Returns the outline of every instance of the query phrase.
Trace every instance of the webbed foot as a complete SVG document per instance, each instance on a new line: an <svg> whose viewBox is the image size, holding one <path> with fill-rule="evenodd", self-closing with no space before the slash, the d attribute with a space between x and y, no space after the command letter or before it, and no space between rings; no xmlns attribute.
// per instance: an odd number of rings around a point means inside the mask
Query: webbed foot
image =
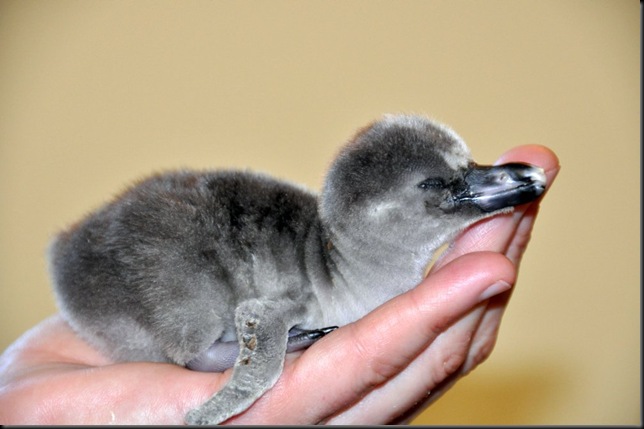
<svg viewBox="0 0 644 429"><path fill-rule="evenodd" d="M217 341L206 350L188 362L185 367L193 370L205 372L222 372L227 369L233 367L236 359L239 354L239 341L221 342ZM305 349L324 336L337 328L337 326L333 326L324 328L311 330L305 330L297 328L293 328L289 331L286 352L288 353Z"/></svg>

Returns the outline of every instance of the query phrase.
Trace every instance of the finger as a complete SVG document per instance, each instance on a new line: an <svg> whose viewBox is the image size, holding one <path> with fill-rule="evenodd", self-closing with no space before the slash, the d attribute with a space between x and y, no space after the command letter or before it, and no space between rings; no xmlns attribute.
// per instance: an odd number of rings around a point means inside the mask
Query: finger
<svg viewBox="0 0 644 429"><path fill-rule="evenodd" d="M441 342L448 345L460 342L463 330L468 330L471 337L465 358L461 367L427 393L423 399L423 392L419 392L418 398L422 398L410 407L407 413L394 421L395 424L408 424L424 410L437 400L455 384L460 378L468 373L489 357L495 345L502 316L509 297L513 289L507 291L493 297L487 302L480 305L458 321L437 339L414 363L424 369L431 364L434 346L440 347ZM419 370L417 376L421 374L423 370ZM386 398L382 399L383 406Z"/></svg>
<svg viewBox="0 0 644 429"><path fill-rule="evenodd" d="M510 291L506 291L477 306L458 320L444 332L406 368L386 384L373 391L353 407L330 421L331 424L364 424L366 419L367 424L375 424L384 422L396 424L408 424L447 391L461 378L489 357L496 342L500 320L504 309L493 301L500 296L508 295ZM426 377L432 368L440 367L443 362L451 362L451 367L461 364L439 383L435 383L433 378ZM399 410L400 415L396 416L393 410ZM496 324L491 323L496 319Z"/></svg>
<svg viewBox="0 0 644 429"><path fill-rule="evenodd" d="M467 252L485 249L504 253L515 265L517 269L530 237L542 196L538 201L519 207L511 214L502 215L482 221L465 232L432 268L437 269L454 258ZM473 319L468 322L465 318L458 322L472 326L476 326L467 356L462 367L429 396L417 409L421 410L437 399L457 381L459 377L469 372L489 356L495 344L502 316L513 289L491 298L484 311L480 307L468 315ZM512 162L524 162L541 166L545 170L547 178L547 190L550 188L559 170L559 162L555 154L544 146L528 145L510 150L498 160L497 164ZM459 326L454 326L437 340L449 343L457 339ZM411 419L415 414L411 413L407 419Z"/></svg>
<svg viewBox="0 0 644 429"><path fill-rule="evenodd" d="M414 289L386 303L356 322L339 329L318 342L287 368L275 387L268 392L247 412L234 419L234 423L253 423L261 414L263 423L308 423L321 421L354 403L401 371L441 333L463 314L488 297L486 290L495 283L502 290L514 282L515 274L512 264L503 256L490 253L480 253L465 256L444 267Z"/></svg>
<svg viewBox="0 0 644 429"><path fill-rule="evenodd" d="M329 420L329 424L349 425L354 424L368 424L399 423L401 418L408 423L416 414L414 410L426 407L425 402L430 398L434 399L436 386L442 386L442 380L449 379L454 372L459 372L467 357L473 332L480 321L485 308L485 303L481 303L460 318L441 334L402 371L384 384L379 386L353 406Z"/></svg>
<svg viewBox="0 0 644 429"><path fill-rule="evenodd" d="M505 309L514 289L513 287L510 291L497 295L491 299L474 336L470 354L463 370L468 372L488 357L491 352L497 337L500 324ZM518 270L524 252L529 242L533 226L539 210L539 205L544 196L543 194L537 202L528 205L522 210L505 251L506 256L513 262ZM503 155L497 163L520 161L527 162L542 166L546 172L547 180L546 193L550 188L560 169L559 162L555 154L548 149L541 146L529 145L516 148Z"/></svg>
<svg viewBox="0 0 644 429"><path fill-rule="evenodd" d="M560 168L559 164L559 160L556 154L546 146L534 144L525 144L510 149L500 156L494 165L497 165L514 162L523 162L538 166L542 168L547 172L553 170L557 170Z"/></svg>

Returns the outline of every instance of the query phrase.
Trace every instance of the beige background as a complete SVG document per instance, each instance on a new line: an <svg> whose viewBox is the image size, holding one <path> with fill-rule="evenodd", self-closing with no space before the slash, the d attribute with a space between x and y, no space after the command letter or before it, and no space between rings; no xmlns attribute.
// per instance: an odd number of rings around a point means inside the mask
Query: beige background
<svg viewBox="0 0 644 429"><path fill-rule="evenodd" d="M490 359L414 422L438 424L640 424L640 279L639 275L640 145L640 10L636 1L470 1L216 2L0 1L0 351L55 309L47 275L44 249L52 234L109 198L133 180L154 171L175 167L250 167L319 189L323 173L337 149L356 129L385 112L425 112L451 125L465 138L478 162L491 162L509 147L526 143L546 144L559 154L563 170L544 203L496 349Z"/></svg>

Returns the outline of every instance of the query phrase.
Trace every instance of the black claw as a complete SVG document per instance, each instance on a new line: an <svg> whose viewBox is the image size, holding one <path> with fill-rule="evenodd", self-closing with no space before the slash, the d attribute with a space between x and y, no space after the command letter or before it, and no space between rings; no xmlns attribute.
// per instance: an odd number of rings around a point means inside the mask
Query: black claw
<svg viewBox="0 0 644 429"><path fill-rule="evenodd" d="M325 335L339 328L337 327L339 326L329 326L331 327L322 328L321 330Z"/></svg>
<svg viewBox="0 0 644 429"><path fill-rule="evenodd" d="M293 329L289 338L287 346L287 351L289 352L301 350L307 348L315 342L327 334L338 328L337 326L333 326L324 328L312 330L305 330Z"/></svg>
<svg viewBox="0 0 644 429"><path fill-rule="evenodd" d="M310 331L305 333L304 335L310 340L316 340L324 336L324 333L319 330L314 330L316 331Z"/></svg>
<svg viewBox="0 0 644 429"><path fill-rule="evenodd" d="M328 327L315 330L309 331L306 333L309 339L316 340L322 337L338 328L337 326L330 326L332 327Z"/></svg>

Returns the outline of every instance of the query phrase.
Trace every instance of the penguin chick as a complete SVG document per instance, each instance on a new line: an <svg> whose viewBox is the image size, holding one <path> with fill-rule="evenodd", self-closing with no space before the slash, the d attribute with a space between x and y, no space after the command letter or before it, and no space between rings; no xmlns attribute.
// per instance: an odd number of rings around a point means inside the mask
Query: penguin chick
<svg viewBox="0 0 644 429"><path fill-rule="evenodd" d="M218 371L234 366L230 381L204 404L186 415L187 424L216 424L244 411L279 379L287 351L304 348L337 327L355 321L384 302L418 285L435 250L470 224L536 198L545 190L545 174L540 168L518 163L483 167L474 163L465 142L450 128L419 116L388 115L361 130L339 153L327 174L319 197L296 186L253 173L232 171L182 171L160 174L141 181L55 238L49 250L55 296L63 316L80 336L116 361L144 361L171 362L201 371Z"/></svg>

